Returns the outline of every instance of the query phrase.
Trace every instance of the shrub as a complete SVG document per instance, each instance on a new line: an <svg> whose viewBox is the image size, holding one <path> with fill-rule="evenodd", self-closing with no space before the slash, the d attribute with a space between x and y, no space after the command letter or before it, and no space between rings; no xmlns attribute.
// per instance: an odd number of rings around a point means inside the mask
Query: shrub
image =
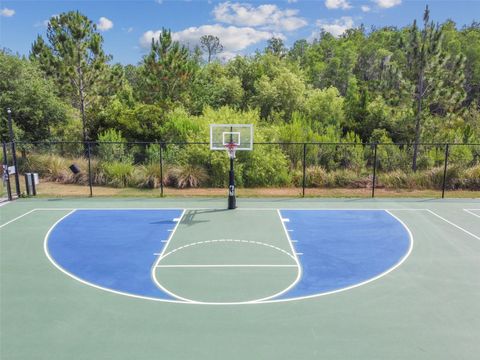
<svg viewBox="0 0 480 360"><path fill-rule="evenodd" d="M173 179L174 185L179 188L195 188L206 182L208 180L208 176L206 171L203 167L196 165L186 165L182 166L179 166L171 170L170 175Z"/></svg>
<svg viewBox="0 0 480 360"><path fill-rule="evenodd" d="M249 153L242 154L245 158L243 173L244 185L248 187L263 186L276 186L289 185L291 182L291 175L289 171L289 163L286 157L277 146L269 146L268 150L265 146L257 146L254 150Z"/></svg>
<svg viewBox="0 0 480 360"><path fill-rule="evenodd" d="M127 187L132 183L134 171L135 170L134 166L128 163L118 162L101 162L101 168L105 176L105 180L106 184L115 187Z"/></svg>
<svg viewBox="0 0 480 360"><path fill-rule="evenodd" d="M147 188L152 189L160 187L161 179L161 169L159 163L149 163L151 164L137 166L134 175L134 180L136 185L141 188Z"/></svg>
<svg viewBox="0 0 480 360"><path fill-rule="evenodd" d="M397 189L407 188L409 183L408 174L400 170L396 170L391 172L379 174L377 186L382 187Z"/></svg>
<svg viewBox="0 0 480 360"><path fill-rule="evenodd" d="M321 187L326 185L327 183L327 172L322 167L318 166L311 166L313 167L308 167L306 170L306 186L309 187ZM303 183L303 178L302 181Z"/></svg>
<svg viewBox="0 0 480 360"><path fill-rule="evenodd" d="M465 170L462 179L463 186L465 189L474 190L480 190L480 165Z"/></svg>

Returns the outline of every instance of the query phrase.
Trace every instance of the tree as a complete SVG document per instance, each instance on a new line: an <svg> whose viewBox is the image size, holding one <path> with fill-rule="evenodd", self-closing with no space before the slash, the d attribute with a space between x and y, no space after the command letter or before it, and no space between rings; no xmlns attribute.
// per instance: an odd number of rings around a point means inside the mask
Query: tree
<svg viewBox="0 0 480 360"><path fill-rule="evenodd" d="M286 55L287 51L287 50L282 39L277 37L273 37L268 40L266 49L264 50L268 53L270 53L280 58L282 58Z"/></svg>
<svg viewBox="0 0 480 360"><path fill-rule="evenodd" d="M107 62L112 58L105 54L102 48L103 40L102 36L97 32L96 25L84 15L77 11L70 11L51 18L48 25L47 32L48 45L40 36L33 44L30 56L31 61L38 62L41 68L46 74L54 77L62 92L68 94L74 105L81 113L83 128L83 141L89 140L86 108L102 90L109 87L107 84L115 72L108 72Z"/></svg>
<svg viewBox="0 0 480 360"><path fill-rule="evenodd" d="M223 51L223 46L220 42L219 38L215 36L211 35L205 35L200 38L201 48L208 53L208 62L209 64L212 58L212 57L219 53Z"/></svg>
<svg viewBox="0 0 480 360"><path fill-rule="evenodd" d="M405 80L411 84L415 106L415 125L414 144L412 164L412 170L416 172L417 166L418 150L421 134L421 127L425 111L431 110L436 106L438 112L447 114L448 110L454 111L457 105L463 100L464 96L462 87L464 79L463 69L465 61L461 55L452 61L442 50L443 36L442 30L439 26L429 22L430 12L427 5L423 16L424 27L420 32L415 21L408 34L408 42L402 45L406 53L406 67L404 76Z"/></svg>
<svg viewBox="0 0 480 360"><path fill-rule="evenodd" d="M150 53L144 57L141 70L142 80L142 90L143 101L149 103L167 103L179 101L191 82L196 70L195 61L190 58L190 54L187 48L172 40L172 35L170 30L162 29L158 39L152 39Z"/></svg>
<svg viewBox="0 0 480 360"><path fill-rule="evenodd" d="M25 141L35 141L44 140L52 135L53 127L62 126L75 118L75 110L59 98L56 94L54 82L50 79L45 79L41 70L27 60L10 54L4 50L0 50L0 131L3 139L8 133L6 128L7 120L6 107L12 109L14 123L16 127L17 137Z"/></svg>

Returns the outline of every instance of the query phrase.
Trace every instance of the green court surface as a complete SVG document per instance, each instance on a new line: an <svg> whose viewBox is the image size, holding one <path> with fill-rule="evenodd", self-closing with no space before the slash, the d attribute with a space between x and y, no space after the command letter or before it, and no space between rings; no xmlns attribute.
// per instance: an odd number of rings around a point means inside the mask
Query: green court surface
<svg viewBox="0 0 480 360"><path fill-rule="evenodd" d="M168 199L128 199L18 200L0 207L0 359L281 359L478 359L480 352L480 200L380 199L371 200L313 199L238 199L238 210L225 210L226 199ZM391 239L394 230L406 236L405 245L390 266L364 278L358 276L366 267L383 259L373 258L362 264L344 264L342 259L319 253L308 260L308 250L319 241L347 230L364 238ZM107 261L100 264L111 266L125 242L116 242L116 237L137 239L139 248L150 240L159 251L146 251L148 278L125 278L137 270L130 261L138 254L129 247L115 283L111 283L108 271L95 270L88 264L76 263L78 249L89 251L97 245L90 240L107 241L103 249ZM334 221L337 213L346 218L357 218L357 212L378 220L383 227L368 225L363 229L335 229L324 216ZM144 209L154 209L168 218L145 222L145 227L125 213L108 209L123 209L135 216L158 216ZM322 278L326 271L347 266L337 280ZM335 288L346 277L359 280ZM68 242L77 233L75 248L69 249ZM348 257L354 249L346 246L341 255ZM311 241L301 253L302 239ZM86 255L84 259L95 264L95 256ZM168 235L163 237L152 230L161 229ZM315 285L325 290L311 290ZM392 255L389 247L383 254Z"/></svg>

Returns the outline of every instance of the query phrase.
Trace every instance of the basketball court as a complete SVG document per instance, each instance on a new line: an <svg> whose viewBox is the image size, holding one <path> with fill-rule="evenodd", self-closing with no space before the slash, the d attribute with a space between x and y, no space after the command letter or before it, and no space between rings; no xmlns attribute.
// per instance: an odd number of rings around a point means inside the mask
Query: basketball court
<svg viewBox="0 0 480 360"><path fill-rule="evenodd" d="M480 200L398 200L238 199L236 210L226 210L225 199L167 199L131 199L19 200L0 207L1 263L1 358L10 359L141 359L154 358L177 359L347 359L475 359L480 350Z"/></svg>

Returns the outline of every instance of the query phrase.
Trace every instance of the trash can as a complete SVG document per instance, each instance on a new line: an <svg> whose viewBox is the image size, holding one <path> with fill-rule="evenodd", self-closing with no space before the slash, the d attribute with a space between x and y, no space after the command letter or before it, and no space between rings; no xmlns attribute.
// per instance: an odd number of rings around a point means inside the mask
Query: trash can
<svg viewBox="0 0 480 360"><path fill-rule="evenodd" d="M31 195L36 196L36 185L40 184L39 183L39 180L38 173L25 173L25 179L26 185L27 195Z"/></svg>

